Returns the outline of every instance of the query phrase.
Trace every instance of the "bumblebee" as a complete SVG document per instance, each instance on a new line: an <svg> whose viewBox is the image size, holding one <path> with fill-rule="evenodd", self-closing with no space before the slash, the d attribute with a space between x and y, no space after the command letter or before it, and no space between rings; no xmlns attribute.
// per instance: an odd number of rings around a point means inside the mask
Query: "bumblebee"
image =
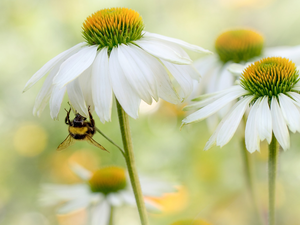
<svg viewBox="0 0 300 225"><path fill-rule="evenodd" d="M98 143L92 138L96 131L95 122L90 111L90 107L88 108L89 118L89 122L86 121L87 118L82 116L78 113L75 114L75 117L72 122L69 117L70 117L71 107L69 111L65 110L67 111L67 115L65 119L65 123L70 126L68 127L69 134L65 140L58 146L57 150L59 151L64 149L73 144L75 140L84 140L97 147L103 150L107 151L102 145Z"/></svg>

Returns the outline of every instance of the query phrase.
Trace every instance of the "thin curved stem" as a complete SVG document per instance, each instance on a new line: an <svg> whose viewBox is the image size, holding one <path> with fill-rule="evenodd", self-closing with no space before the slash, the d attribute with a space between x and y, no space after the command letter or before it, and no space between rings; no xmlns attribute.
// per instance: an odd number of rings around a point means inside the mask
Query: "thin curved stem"
<svg viewBox="0 0 300 225"><path fill-rule="evenodd" d="M99 133L107 140L121 151L122 154L125 158L125 152L124 154L125 151L118 145L105 135L101 130L96 127L97 128L95 128L98 133Z"/></svg>
<svg viewBox="0 0 300 225"><path fill-rule="evenodd" d="M119 103L117 99L116 100L117 104L118 118L119 116L120 129L122 137L123 145L125 152L125 157L129 175L131 182L137 205L142 225L148 225L148 221L147 214L144 201L140 184L135 164L131 135L128 116Z"/></svg>
<svg viewBox="0 0 300 225"><path fill-rule="evenodd" d="M279 147L277 140L273 133L271 144L270 142L269 149L269 157L268 164L269 188L269 214L268 218L269 222L268 224L271 225L275 225L275 201L276 183L277 167Z"/></svg>

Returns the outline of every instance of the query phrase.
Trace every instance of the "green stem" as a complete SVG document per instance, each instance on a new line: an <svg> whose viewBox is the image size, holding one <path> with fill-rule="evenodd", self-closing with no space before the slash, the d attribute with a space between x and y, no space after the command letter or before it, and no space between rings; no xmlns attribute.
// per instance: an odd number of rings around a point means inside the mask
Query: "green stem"
<svg viewBox="0 0 300 225"><path fill-rule="evenodd" d="M270 142L269 149L269 159L268 163L269 187L269 225L275 225L275 200L276 184L277 164L278 159L279 145L273 133L271 144Z"/></svg>
<svg viewBox="0 0 300 225"><path fill-rule="evenodd" d="M114 209L112 205L111 207L110 212L109 224L107 225L113 225L113 213Z"/></svg>
<svg viewBox="0 0 300 225"><path fill-rule="evenodd" d="M125 152L125 157L129 175L130 177L131 183L135 197L140 217L142 225L148 225L148 221L147 214L144 202L140 184L135 164L133 149L129 124L129 120L128 116L119 103L117 99L116 100L117 104L117 108L120 126L121 133L122 137L123 145Z"/></svg>
<svg viewBox="0 0 300 225"><path fill-rule="evenodd" d="M124 151L120 146L115 143L109 138L99 129L97 127L95 128L98 133L99 133L107 140L116 147L120 150L124 157L125 157L125 155Z"/></svg>

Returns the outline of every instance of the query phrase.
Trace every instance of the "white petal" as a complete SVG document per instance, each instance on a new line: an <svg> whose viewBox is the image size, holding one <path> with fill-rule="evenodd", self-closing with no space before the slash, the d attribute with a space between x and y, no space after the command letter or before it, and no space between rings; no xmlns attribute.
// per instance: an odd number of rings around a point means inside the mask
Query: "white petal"
<svg viewBox="0 0 300 225"><path fill-rule="evenodd" d="M132 51L131 50L131 54L135 53L135 60L137 64L138 64L148 78L148 80L153 78L155 81L155 87L152 91L152 95L155 100L158 101L158 97L159 97L169 102L176 104L180 101L175 91L171 82L168 74L163 66L157 59L146 52L137 47L133 45L130 45L131 48L134 48L134 52ZM153 85L153 81L148 81L150 82L152 86Z"/></svg>
<svg viewBox="0 0 300 225"><path fill-rule="evenodd" d="M173 63L180 64L191 64L192 60L189 58L187 58L182 55L177 51L176 52L176 48L173 48L173 44L170 44L167 42L155 39L142 38L134 42L135 43L147 52L152 55L156 57Z"/></svg>
<svg viewBox="0 0 300 225"><path fill-rule="evenodd" d="M112 102L113 98L112 89L109 78L109 66L107 48L103 48L98 54L93 64L92 71L92 95L95 106L95 110L101 121L103 124L106 120L108 123L111 119Z"/></svg>
<svg viewBox="0 0 300 225"><path fill-rule="evenodd" d="M219 60L218 56L214 55L210 55L203 57L195 61L194 62L193 64L195 67L200 73L203 78L209 74L212 69L213 68L217 65L219 64Z"/></svg>
<svg viewBox="0 0 300 225"><path fill-rule="evenodd" d="M178 65L170 63L166 61L162 60L163 63L172 75L177 81L181 87L184 93L184 98L188 97L191 93L193 90L193 82L192 78L188 75L186 68L188 66L182 65Z"/></svg>
<svg viewBox="0 0 300 225"><path fill-rule="evenodd" d="M136 206L136 201L134 195L134 194L131 190L127 190L125 191L121 191L120 194L125 202L129 205L134 206Z"/></svg>
<svg viewBox="0 0 300 225"><path fill-rule="evenodd" d="M295 101L294 103L300 107L300 94L293 92L287 92L288 95L292 97Z"/></svg>
<svg viewBox="0 0 300 225"><path fill-rule="evenodd" d="M153 197L160 197L164 194L167 193L176 192L177 190L174 184L171 184L162 180L159 180L155 178L146 177L144 176L140 176L140 180L142 191L144 196Z"/></svg>
<svg viewBox="0 0 300 225"><path fill-rule="evenodd" d="M87 46L85 47L84 47L78 52L70 57L64 62L62 63L59 71L57 75L54 79L54 84L56 84L60 87L62 87L69 83L76 78L92 64L96 56L97 50L97 46Z"/></svg>
<svg viewBox="0 0 300 225"><path fill-rule="evenodd" d="M67 85L67 91L70 103L74 108L74 109L78 111L78 113L85 117L88 117L88 112L84 98L79 82L78 78L77 78Z"/></svg>
<svg viewBox="0 0 300 225"><path fill-rule="evenodd" d="M229 88L233 86L235 80L232 74L228 71L229 63L228 63L224 65L219 75L219 78L217 82L217 89L218 91L223 90Z"/></svg>
<svg viewBox="0 0 300 225"><path fill-rule="evenodd" d="M79 164L74 162L71 162L70 165L71 168L74 173L83 180L88 181L92 176L92 172L91 172L83 167Z"/></svg>
<svg viewBox="0 0 300 225"><path fill-rule="evenodd" d="M66 87L60 88L56 86L53 86L51 95L50 100L50 114L52 119L58 119L58 116L63 99L66 91Z"/></svg>
<svg viewBox="0 0 300 225"><path fill-rule="evenodd" d="M107 225L109 221L110 216L110 212L111 208L109 204L105 199L104 201L98 204L94 207L93 206L91 217L91 225Z"/></svg>
<svg viewBox="0 0 300 225"><path fill-rule="evenodd" d="M94 110L94 105L92 95L92 66L91 66L88 68L78 77L80 86L81 88L84 99L87 106L88 107L90 107L90 111L93 112Z"/></svg>
<svg viewBox="0 0 300 225"><path fill-rule="evenodd" d="M264 96L266 97L263 97L260 103L259 108L257 114L258 115L256 119L258 128L257 126L259 136L261 141L265 140L266 139L268 143L270 143L272 138L272 119L271 112L268 101L268 97Z"/></svg>
<svg viewBox="0 0 300 225"><path fill-rule="evenodd" d="M179 45L187 49L198 52L202 53L208 53L210 54L213 53L199 46L193 45L186 42L178 39L172 38L157 34L148 32L144 32L144 37L156 38L162 40L174 43Z"/></svg>
<svg viewBox="0 0 300 225"><path fill-rule="evenodd" d="M271 111L272 117L273 131L276 138L279 143L284 150L286 150L290 147L290 143L289 134L282 112L277 101L276 97L273 97L271 103Z"/></svg>
<svg viewBox="0 0 300 225"><path fill-rule="evenodd" d="M296 106L294 104L292 99L284 94L280 93L278 96L281 110L286 123L291 131L294 133L297 131L300 132L300 113Z"/></svg>
<svg viewBox="0 0 300 225"><path fill-rule="evenodd" d="M150 104L152 103L152 98L151 93L153 93L152 88L152 87L156 87L155 79L151 76L152 79L147 79L147 78L143 72L144 70L140 68L136 61L137 57L132 57L130 53L134 53L134 49L131 45L130 47L122 44L118 46L117 51L118 59L121 67L128 82L132 88L139 96L139 97L147 103Z"/></svg>
<svg viewBox="0 0 300 225"><path fill-rule="evenodd" d="M257 115L259 116L258 111L260 103L260 99L257 99L256 101L250 110L247 120L246 124L245 133L245 142L247 150L251 153L252 153L257 150L258 151L260 151L260 141L258 132Z"/></svg>
<svg viewBox="0 0 300 225"><path fill-rule="evenodd" d="M90 194L90 190L88 188L86 184L68 185L59 185L47 184L43 184L41 188L41 192L39 194L39 201L41 205L48 206L52 206L60 204L60 203L76 199L80 196L85 198L89 198Z"/></svg>
<svg viewBox="0 0 300 225"><path fill-rule="evenodd" d="M228 71L230 72L234 75L238 77L240 76L245 68L245 65L241 64L234 63L232 64L228 67Z"/></svg>
<svg viewBox="0 0 300 225"><path fill-rule="evenodd" d="M123 108L127 114L136 119L138 116L138 111L141 99L137 96L137 94L133 91L126 78L120 66L118 59L117 50L113 48L110 55L109 62L109 67L110 79L111 83L114 93L120 104Z"/></svg>
<svg viewBox="0 0 300 225"><path fill-rule="evenodd" d="M218 132L217 140L216 141L218 146L222 147L230 141L236 131L245 112L250 102L252 101L253 97L245 97L237 102L233 107L233 111L229 112L230 115L224 121L222 126Z"/></svg>
<svg viewBox="0 0 300 225"><path fill-rule="evenodd" d="M109 205L115 206L117 207L122 205L122 195L118 193L112 193L107 196L107 201L111 204Z"/></svg>
<svg viewBox="0 0 300 225"><path fill-rule="evenodd" d="M51 70L49 74L45 80L43 85L41 89L36 98L35 103L33 110L33 114L36 115L36 113L39 117L42 111L43 111L49 100L51 95L52 89L52 84L54 76L56 75L59 69L59 65L56 66L56 67Z"/></svg>
<svg viewBox="0 0 300 225"><path fill-rule="evenodd" d="M233 91L216 100L210 104L207 105L194 113L193 113L184 119L182 122L184 124L192 123L200 121L215 113L216 112L232 101L248 93L247 91L241 88L239 89L241 90Z"/></svg>
<svg viewBox="0 0 300 225"><path fill-rule="evenodd" d="M86 44L85 42L82 42L63 52L58 55L49 61L40 69L34 74L26 84L23 91L24 92L26 91L31 87L39 80L45 75L55 66L61 63L66 59L77 52L82 46Z"/></svg>
<svg viewBox="0 0 300 225"><path fill-rule="evenodd" d="M79 197L78 198L70 201L66 203L61 207L57 210L58 214L65 214L70 213L76 211L80 209L84 209L85 208L90 204L90 200L89 198Z"/></svg>

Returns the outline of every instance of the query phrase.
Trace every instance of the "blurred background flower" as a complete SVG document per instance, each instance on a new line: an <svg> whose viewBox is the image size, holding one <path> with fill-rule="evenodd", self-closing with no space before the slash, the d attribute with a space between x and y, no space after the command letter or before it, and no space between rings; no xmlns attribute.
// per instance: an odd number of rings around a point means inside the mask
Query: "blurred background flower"
<svg viewBox="0 0 300 225"><path fill-rule="evenodd" d="M226 30L238 27L246 27L259 31L264 37L266 47L299 45L300 30L296 28L300 21L299 9L300 2L296 0L281 1L277 0L208 0L164 0L141 1L133 0L73 1L4 0L0 2L0 72L0 108L1 139L0 146L0 224L29 225L62 225L79 223L86 214L78 211L75 218L71 215L57 218L51 209L41 208L37 203L37 193L41 183L59 183L72 184L80 182L68 167L69 161L75 161L90 170L110 164L126 166L118 150L97 134L93 138L108 149L110 153L99 151L84 142L78 142L68 149L61 152L54 151L68 133L67 127L63 122L65 115L61 114L58 122L51 121L47 112L39 118L32 116L33 101L42 84L38 84L25 94L21 93L26 81L47 61L61 52L82 41L81 30L82 22L90 14L102 8L115 7L126 7L134 9L142 15L147 31L181 39L213 51L216 37ZM174 179L183 185L187 197L178 200L178 209L171 210L167 207L161 214L150 213L150 223L157 225L171 224L183 218L200 218L214 225L229 225L251 224L251 203L244 184L238 137L234 137L222 150L217 147L207 152L201 151L210 136L205 122L179 130L181 119L186 116L180 111L183 106L168 105L161 101L155 106L141 110L139 123L131 120L133 139L138 169L146 174ZM278 207L282 213L278 217L278 224L298 225L300 218L298 210L300 199L300 153L297 149L300 144L299 134L291 134L291 150L281 155L279 172L286 174L278 178ZM267 202L264 195L266 186L266 145L262 142L261 153L252 154L255 160L255 172L258 182L260 203L265 213ZM121 140L119 134L116 112L112 112L112 122L104 125L97 119L96 124L104 133L120 144ZM116 212L116 225L130 224L139 225L139 219L136 209L127 208L120 213ZM199 55L189 51L191 58L195 61ZM61 107L69 108L67 104Z"/></svg>

